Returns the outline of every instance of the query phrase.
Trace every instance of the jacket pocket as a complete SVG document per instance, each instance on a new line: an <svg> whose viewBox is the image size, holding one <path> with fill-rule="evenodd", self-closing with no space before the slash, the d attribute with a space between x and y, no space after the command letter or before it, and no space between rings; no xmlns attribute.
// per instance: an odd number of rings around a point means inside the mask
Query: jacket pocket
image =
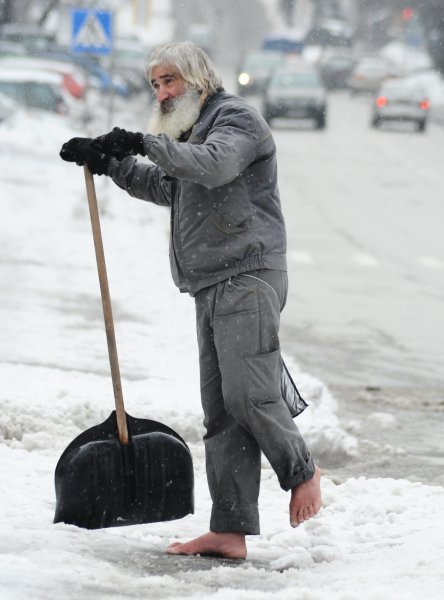
<svg viewBox="0 0 444 600"><path fill-rule="evenodd" d="M243 218L241 222L236 222L236 219L232 216L226 213L221 213L217 211L213 211L210 216L209 219L213 226L225 235L240 236L246 231L246 223L247 219Z"/></svg>

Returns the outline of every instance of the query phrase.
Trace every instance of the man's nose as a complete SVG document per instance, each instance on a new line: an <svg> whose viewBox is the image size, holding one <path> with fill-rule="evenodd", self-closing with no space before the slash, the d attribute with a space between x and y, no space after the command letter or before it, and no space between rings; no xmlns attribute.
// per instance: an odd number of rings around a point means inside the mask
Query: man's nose
<svg viewBox="0 0 444 600"><path fill-rule="evenodd" d="M169 98L170 96L169 92L165 89L159 88L157 92L157 101L160 103Z"/></svg>

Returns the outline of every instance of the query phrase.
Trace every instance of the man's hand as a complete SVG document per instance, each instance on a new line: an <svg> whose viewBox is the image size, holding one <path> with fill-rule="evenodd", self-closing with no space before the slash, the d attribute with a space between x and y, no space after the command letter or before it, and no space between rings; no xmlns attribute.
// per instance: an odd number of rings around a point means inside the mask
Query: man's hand
<svg viewBox="0 0 444 600"><path fill-rule="evenodd" d="M69 162L74 162L80 166L87 165L89 170L93 174L101 175L106 173L109 163L111 157L94 149L91 144L92 140L91 138L72 138L62 146L60 153L62 159Z"/></svg>
<svg viewBox="0 0 444 600"><path fill-rule="evenodd" d="M111 132L93 139L92 142L92 147L97 150L115 157L120 160L126 156L138 154L144 156L145 152L143 144L143 134L138 132L136 133L131 132L115 127Z"/></svg>

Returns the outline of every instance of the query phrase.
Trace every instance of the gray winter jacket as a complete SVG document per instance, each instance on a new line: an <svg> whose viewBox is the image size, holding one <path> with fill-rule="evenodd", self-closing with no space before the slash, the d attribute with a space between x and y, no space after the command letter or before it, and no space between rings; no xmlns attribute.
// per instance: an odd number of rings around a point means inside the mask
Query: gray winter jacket
<svg viewBox="0 0 444 600"><path fill-rule="evenodd" d="M286 237L277 184L277 172L275 144L268 126L255 109L239 97L220 91L206 100L186 142L173 141L166 135L144 135L144 145L147 156L155 165L138 162L134 157L127 157L121 161L112 160L107 173L116 184L133 196L171 208L170 264L174 281L181 291L193 294L203 288L240 273L263 268L286 270Z"/></svg>

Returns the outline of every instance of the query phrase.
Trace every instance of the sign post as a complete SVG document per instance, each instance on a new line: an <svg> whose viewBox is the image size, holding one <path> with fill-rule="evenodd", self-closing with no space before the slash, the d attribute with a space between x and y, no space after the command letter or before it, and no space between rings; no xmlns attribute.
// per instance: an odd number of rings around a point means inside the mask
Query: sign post
<svg viewBox="0 0 444 600"><path fill-rule="evenodd" d="M92 9L73 9L71 12L71 52L75 54L81 54L97 56L110 56L110 79L108 91L109 104L108 105L108 111L109 127L111 127L114 107L114 71L113 48L113 17L112 12L108 11Z"/></svg>

